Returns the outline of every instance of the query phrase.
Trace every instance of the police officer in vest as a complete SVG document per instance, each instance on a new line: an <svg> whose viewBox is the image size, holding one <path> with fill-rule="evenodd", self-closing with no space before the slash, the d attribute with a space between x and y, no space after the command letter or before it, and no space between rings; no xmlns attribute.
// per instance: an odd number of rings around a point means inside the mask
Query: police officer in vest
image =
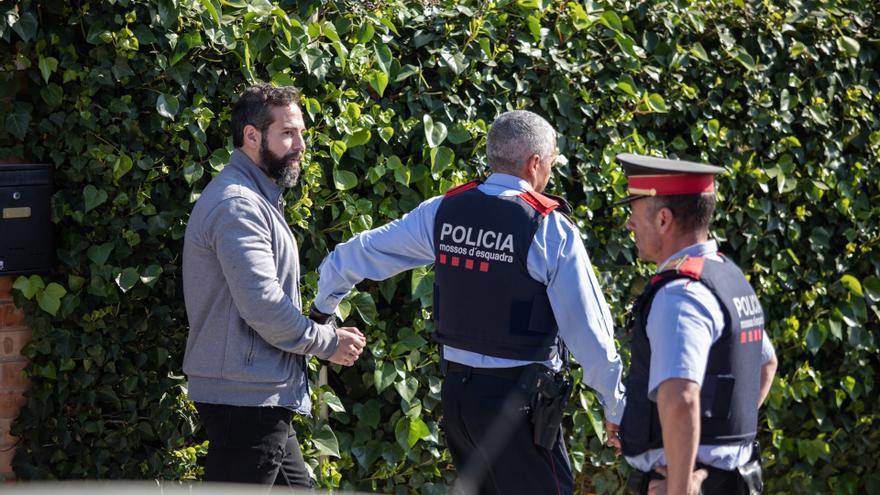
<svg viewBox="0 0 880 495"><path fill-rule="evenodd" d="M433 311L434 339L441 344L445 377L442 392L443 431L457 471L456 493L503 494L570 494L573 489L572 473L561 430L553 430L545 446L537 445L535 435L545 425L541 418L533 428L531 421L539 408L533 404L535 391L521 385L529 370L560 370L568 355L559 351L563 343L583 367L583 381L595 390L605 412L606 428L616 430L623 411L622 366L614 342L611 318L579 232L567 216L567 203L542 193L548 182L557 153L555 132L546 120L529 111L509 111L496 118L487 136L488 163L493 173L483 182L470 182L426 201L396 221L358 235L335 248L320 266L319 292L314 302L312 316L319 320L334 312L341 299L362 279L382 280L406 270L433 263L435 275Z"/></svg>
<svg viewBox="0 0 880 495"><path fill-rule="evenodd" d="M758 421L758 409L769 391L777 364L774 350L764 331L764 314L752 287L738 266L719 252L715 241L709 240L708 229L715 207L714 176L724 169L702 164L626 154L616 156L627 174L630 196L621 202L629 202L632 211L626 226L633 234L640 258L657 264L656 273L634 304L630 329L632 338L631 367L627 381L627 402L620 430L623 454L635 470L628 483L633 493L707 494L761 493L759 451L754 442Z"/></svg>

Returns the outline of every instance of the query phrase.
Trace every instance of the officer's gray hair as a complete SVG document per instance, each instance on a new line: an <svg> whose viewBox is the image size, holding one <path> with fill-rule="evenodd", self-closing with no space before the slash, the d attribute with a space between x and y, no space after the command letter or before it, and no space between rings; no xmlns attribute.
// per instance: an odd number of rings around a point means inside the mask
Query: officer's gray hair
<svg viewBox="0 0 880 495"><path fill-rule="evenodd" d="M493 171L518 174L529 159L534 155L540 156L542 161L547 159L553 154L556 140L556 134L552 126L543 118L535 113L523 110L515 110L502 113L493 123L487 137L487 150L488 164Z"/></svg>

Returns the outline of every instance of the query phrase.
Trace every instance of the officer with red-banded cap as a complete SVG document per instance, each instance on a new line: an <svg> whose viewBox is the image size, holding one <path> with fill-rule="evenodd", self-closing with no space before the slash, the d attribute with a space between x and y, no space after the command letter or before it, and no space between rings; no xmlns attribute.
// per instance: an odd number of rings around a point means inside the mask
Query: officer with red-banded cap
<svg viewBox="0 0 880 495"><path fill-rule="evenodd" d="M340 300L362 279L382 280L406 270L433 263L435 275L433 308L434 338L442 345L445 373L442 395L443 429L459 477L452 492L470 494L570 494L573 490L572 471L560 430L553 430L539 446L535 434L553 420L550 413L545 423L538 411L555 410L560 418L568 389L555 393L556 377L544 381L542 399L558 393L546 406L533 405L536 391L522 385L534 371L552 377L568 356L559 350L563 342L583 367L583 382L594 389L615 432L624 407L620 359L615 347L610 314L577 228L566 216L567 203L544 194L557 153L555 131L545 119L529 111L504 112L493 123L487 137L488 162L493 173L483 182L470 182L426 201L400 219L379 228L362 233L335 248L320 266L319 289L311 315L319 320L334 312Z"/></svg>
<svg viewBox="0 0 880 495"><path fill-rule="evenodd" d="M623 455L635 469L628 483L632 493L713 494L761 493L759 450L754 443L758 421L758 409L769 391L777 364L774 350L764 331L764 314L752 287L736 264L719 252L715 241L709 240L708 229L715 207L714 177L725 170L711 165L628 154L616 156L627 174L630 196L619 203L629 203L632 210L626 226L634 235L639 258L658 264L656 273L633 306L631 324L631 367L627 381L627 402L620 431Z"/></svg>

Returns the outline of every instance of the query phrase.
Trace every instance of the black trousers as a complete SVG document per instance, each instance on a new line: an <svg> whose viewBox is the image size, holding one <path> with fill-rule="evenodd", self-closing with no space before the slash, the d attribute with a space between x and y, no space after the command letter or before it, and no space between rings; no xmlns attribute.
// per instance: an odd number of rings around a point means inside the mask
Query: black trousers
<svg viewBox="0 0 880 495"><path fill-rule="evenodd" d="M748 495L748 490L737 471L728 471L700 464L695 467L705 469L709 472L707 477L701 485L700 495ZM634 469L630 474L628 485L630 492L634 495L646 495L648 492L648 487L651 480L661 480L665 478L657 472L645 473Z"/></svg>
<svg viewBox="0 0 880 495"><path fill-rule="evenodd" d="M206 480L210 482L226 482L277 485L299 488L311 488L312 484L291 423L291 410L281 407L246 407L200 403L195 403L209 441L206 469Z"/></svg>
<svg viewBox="0 0 880 495"><path fill-rule="evenodd" d="M522 390L516 387L516 378L486 375L451 369L446 375L442 390L443 429L457 472L457 480L452 492L458 495L530 495L541 494L567 495L573 492L573 481L570 463L561 432L553 449L548 450L534 444L528 398Z"/></svg>

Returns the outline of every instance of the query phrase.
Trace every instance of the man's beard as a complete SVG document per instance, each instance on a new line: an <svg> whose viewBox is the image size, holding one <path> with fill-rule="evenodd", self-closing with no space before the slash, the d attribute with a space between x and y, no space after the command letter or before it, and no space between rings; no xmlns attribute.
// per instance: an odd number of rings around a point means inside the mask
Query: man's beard
<svg viewBox="0 0 880 495"><path fill-rule="evenodd" d="M274 180L280 186L287 188L291 187L297 184L300 173L300 167L299 162L302 153L298 151L292 151L282 156L278 156L268 149L265 135L261 141L260 157L261 163L261 167L268 176Z"/></svg>

